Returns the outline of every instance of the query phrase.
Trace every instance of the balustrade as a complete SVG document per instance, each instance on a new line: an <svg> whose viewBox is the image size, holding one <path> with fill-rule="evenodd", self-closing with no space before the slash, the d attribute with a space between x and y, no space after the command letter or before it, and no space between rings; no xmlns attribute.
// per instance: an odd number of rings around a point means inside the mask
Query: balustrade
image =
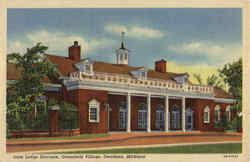
<svg viewBox="0 0 250 162"><path fill-rule="evenodd" d="M97 73L93 75L87 75L81 72L74 72L70 74L70 79L73 80L78 80L76 79L85 80L92 80L104 82L111 82L119 84L129 84L135 86L149 87L162 88L174 90L177 90L186 92L207 94L211 94L213 93L213 89L214 88L200 85L185 84L187 83L181 84L176 83L173 81L168 81L157 79L151 78L147 78L147 80L144 80L134 79L129 76L125 76L117 74Z"/></svg>

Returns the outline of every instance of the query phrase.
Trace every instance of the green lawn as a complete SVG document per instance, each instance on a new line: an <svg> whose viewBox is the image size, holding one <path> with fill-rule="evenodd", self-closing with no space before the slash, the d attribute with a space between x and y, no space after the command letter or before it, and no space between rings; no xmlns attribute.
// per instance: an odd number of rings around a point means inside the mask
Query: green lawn
<svg viewBox="0 0 250 162"><path fill-rule="evenodd" d="M25 138L14 138L6 140L8 141L18 141L33 140L39 141L40 140L71 140L80 139L95 138L100 137L111 136L108 134L82 134L77 136L61 137L41 137Z"/></svg>
<svg viewBox="0 0 250 162"><path fill-rule="evenodd" d="M204 144L198 145L178 146L158 147L137 148L130 148L118 149L100 150L80 151L57 152L53 152L53 153L62 154L75 154L80 153L99 154L105 154L103 153L110 154L137 154L146 154L144 153L153 154L160 154L179 153L184 153L188 154L195 153L221 153L225 154L230 153L234 154L241 153L242 151L242 143L228 143L224 144Z"/></svg>

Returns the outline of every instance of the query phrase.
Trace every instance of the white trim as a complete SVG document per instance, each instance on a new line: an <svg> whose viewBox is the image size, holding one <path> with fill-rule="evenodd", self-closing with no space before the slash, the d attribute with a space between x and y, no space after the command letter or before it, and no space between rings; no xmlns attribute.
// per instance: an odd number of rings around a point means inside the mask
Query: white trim
<svg viewBox="0 0 250 162"><path fill-rule="evenodd" d="M216 114L217 111L218 113L218 119L215 118L215 122L217 122L221 120L220 114L221 116L221 110L220 105L216 105L214 109L214 113ZM213 116L217 117L215 115Z"/></svg>
<svg viewBox="0 0 250 162"><path fill-rule="evenodd" d="M210 123L210 110L209 106L206 106L203 112L203 122L206 123ZM208 116L207 120L205 117L205 113L209 113L208 114L207 116Z"/></svg>
<svg viewBox="0 0 250 162"><path fill-rule="evenodd" d="M87 120L91 123L99 123L100 119L100 101L99 103L96 99L92 99L92 100L88 102L89 107L88 108L88 119L90 120ZM96 120L92 120L90 117L90 109L94 109L95 107L96 111Z"/></svg>
<svg viewBox="0 0 250 162"><path fill-rule="evenodd" d="M237 101L234 99L230 99L216 98L213 96L208 96L210 95L205 96L204 94L196 94L188 92L179 91L175 91L167 89L147 87L140 87L128 84L122 84L118 85L110 83L105 83L90 81L86 81L82 82L78 80L75 80L69 83L66 83L67 90L86 89L101 90L105 90L109 92L109 94L122 95L124 95L128 93L135 96L147 96L147 94L151 93L152 97L163 96L167 95L168 94L171 99L175 99L173 98L179 99L182 97L200 99L207 99L212 100L216 102L227 103L234 103Z"/></svg>
<svg viewBox="0 0 250 162"><path fill-rule="evenodd" d="M169 96L167 95L165 95L165 132L168 132L169 130L169 121L170 123L169 116Z"/></svg>
<svg viewBox="0 0 250 162"><path fill-rule="evenodd" d="M125 131L130 132L131 132L131 96L128 92L127 97L127 130Z"/></svg>
<svg viewBox="0 0 250 162"><path fill-rule="evenodd" d="M232 99L218 98L214 98L214 101L217 102L222 103L235 104L237 100L236 99Z"/></svg>
<svg viewBox="0 0 250 162"><path fill-rule="evenodd" d="M186 110L185 99L185 97L182 97L182 129L184 133L186 130L186 125L185 127L186 123L186 112L185 114Z"/></svg>
<svg viewBox="0 0 250 162"><path fill-rule="evenodd" d="M147 97L147 132L151 132L151 94L149 93Z"/></svg>
<svg viewBox="0 0 250 162"><path fill-rule="evenodd" d="M226 116L228 111L229 113L230 114L226 117L228 117L227 120L230 121L231 121L231 106L229 104L226 108Z"/></svg>

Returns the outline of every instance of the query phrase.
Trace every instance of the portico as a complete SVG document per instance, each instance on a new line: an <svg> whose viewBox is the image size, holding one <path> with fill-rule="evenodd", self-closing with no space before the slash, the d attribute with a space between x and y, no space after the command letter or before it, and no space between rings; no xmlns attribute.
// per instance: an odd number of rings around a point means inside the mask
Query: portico
<svg viewBox="0 0 250 162"><path fill-rule="evenodd" d="M113 95L124 96L119 98L126 99L126 112L122 109L115 111L109 113L119 113L118 122L126 122L125 127L127 129L119 129L127 132L138 131L143 130L147 132L151 132L153 130L157 130L165 132L172 130L180 130L184 132L186 131L186 121L187 123L185 112L186 106L185 97L179 97L168 95L155 95L151 93L144 94L128 93L118 93L110 92L109 95L115 96ZM178 111L169 111L169 99L182 104L176 104L170 106L176 106ZM112 106L110 107L112 110L117 109L116 106L111 104ZM126 120L124 121L123 117L126 117ZM115 131L112 129L108 131ZM124 103L124 100L120 101ZM124 112L127 115L123 115ZM135 120L132 119L137 119Z"/></svg>

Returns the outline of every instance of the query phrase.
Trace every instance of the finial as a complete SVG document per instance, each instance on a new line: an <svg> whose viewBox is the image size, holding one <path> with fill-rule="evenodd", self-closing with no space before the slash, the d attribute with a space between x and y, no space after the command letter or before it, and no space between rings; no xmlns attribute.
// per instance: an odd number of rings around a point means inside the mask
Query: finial
<svg viewBox="0 0 250 162"><path fill-rule="evenodd" d="M122 31L121 34L121 49L125 49L125 44L124 46L125 42L125 31Z"/></svg>

